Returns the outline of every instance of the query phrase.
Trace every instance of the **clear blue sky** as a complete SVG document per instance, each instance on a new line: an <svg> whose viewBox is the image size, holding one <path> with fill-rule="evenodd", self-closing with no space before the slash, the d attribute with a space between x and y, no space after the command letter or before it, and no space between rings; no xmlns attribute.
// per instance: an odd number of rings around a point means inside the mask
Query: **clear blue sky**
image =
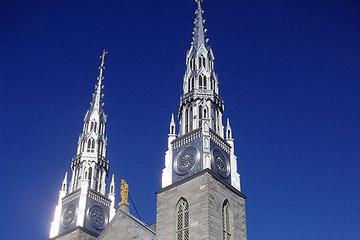
<svg viewBox="0 0 360 240"><path fill-rule="evenodd" d="M190 45L195 5L192 0L122 1L18 1L2 0L0 6L0 100L2 108L0 116L0 191L1 224L0 239L47 239L60 184L74 154L84 115L89 105L97 74L98 57L103 47L109 50L105 80L105 105L108 115L109 159L111 163L111 172L116 174L116 180L126 178L130 185L130 190L142 218L147 223L155 222L155 191L159 189L167 141L168 125L171 113L177 111L184 69L185 54ZM216 56L216 67L220 80L221 94L225 101L226 115L232 122L244 193L248 196L247 215L249 240L360 240L360 173L360 2L355 0L301 1L229 0L205 0L204 7L210 41Z"/></svg>

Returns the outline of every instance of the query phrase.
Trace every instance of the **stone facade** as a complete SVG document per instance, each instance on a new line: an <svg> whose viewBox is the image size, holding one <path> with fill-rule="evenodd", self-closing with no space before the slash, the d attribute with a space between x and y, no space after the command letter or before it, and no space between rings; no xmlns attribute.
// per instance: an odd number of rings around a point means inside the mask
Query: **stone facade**
<svg viewBox="0 0 360 240"><path fill-rule="evenodd" d="M246 197L240 192L229 184L223 181L212 172L206 169L199 173L161 190L157 194L157 219L156 228L157 240L175 240L176 212L175 208L178 201L182 198L186 199L189 204L189 229L190 239L195 240L217 240L222 239L222 205L227 200L230 205L230 210L232 214L232 239L241 240L246 240L246 225L245 202Z"/></svg>
<svg viewBox="0 0 360 240"><path fill-rule="evenodd" d="M99 237L99 240L139 240L155 240L155 233L152 229L136 218L130 214L124 211L119 208L116 212L115 216L111 222L109 223L107 227Z"/></svg>

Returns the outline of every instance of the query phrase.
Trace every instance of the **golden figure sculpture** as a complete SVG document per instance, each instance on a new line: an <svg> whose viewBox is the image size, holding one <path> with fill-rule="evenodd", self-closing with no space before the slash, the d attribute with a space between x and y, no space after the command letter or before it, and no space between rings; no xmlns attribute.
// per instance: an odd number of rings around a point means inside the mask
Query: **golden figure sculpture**
<svg viewBox="0 0 360 240"><path fill-rule="evenodd" d="M121 200L120 204L130 205L128 203L129 190L128 185L124 179L121 180L120 192Z"/></svg>

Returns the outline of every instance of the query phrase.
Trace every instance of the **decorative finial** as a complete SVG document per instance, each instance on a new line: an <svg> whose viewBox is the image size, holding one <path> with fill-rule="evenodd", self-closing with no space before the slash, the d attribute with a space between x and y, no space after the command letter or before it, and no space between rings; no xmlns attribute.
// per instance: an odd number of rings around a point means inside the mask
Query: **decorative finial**
<svg viewBox="0 0 360 240"><path fill-rule="evenodd" d="M121 179L120 193L121 199L120 205L129 205L128 200L129 193L129 189L128 185L124 179Z"/></svg>

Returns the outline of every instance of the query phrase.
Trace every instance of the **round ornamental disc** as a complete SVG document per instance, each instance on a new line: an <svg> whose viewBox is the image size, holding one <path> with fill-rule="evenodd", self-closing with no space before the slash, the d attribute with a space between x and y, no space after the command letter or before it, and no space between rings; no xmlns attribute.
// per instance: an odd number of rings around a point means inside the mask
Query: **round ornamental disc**
<svg viewBox="0 0 360 240"><path fill-rule="evenodd" d="M62 221L64 225L64 227L67 227L74 221L76 213L76 206L73 204L69 204L65 209L62 216Z"/></svg>
<svg viewBox="0 0 360 240"><path fill-rule="evenodd" d="M195 147L191 146L189 146L179 153L175 161L174 168L175 172L180 175L184 175L188 173L192 170L195 165L195 164L199 158L199 152Z"/></svg>
<svg viewBox="0 0 360 240"><path fill-rule="evenodd" d="M101 207L97 205L94 205L90 207L88 211L88 219L92 226L97 229L100 230L104 229L107 223L107 220L106 215L104 211Z"/></svg>
<svg viewBox="0 0 360 240"><path fill-rule="evenodd" d="M229 160L221 150L216 148L216 149L213 150L213 159L216 170L221 177L226 178L229 176L230 172L230 164Z"/></svg>

